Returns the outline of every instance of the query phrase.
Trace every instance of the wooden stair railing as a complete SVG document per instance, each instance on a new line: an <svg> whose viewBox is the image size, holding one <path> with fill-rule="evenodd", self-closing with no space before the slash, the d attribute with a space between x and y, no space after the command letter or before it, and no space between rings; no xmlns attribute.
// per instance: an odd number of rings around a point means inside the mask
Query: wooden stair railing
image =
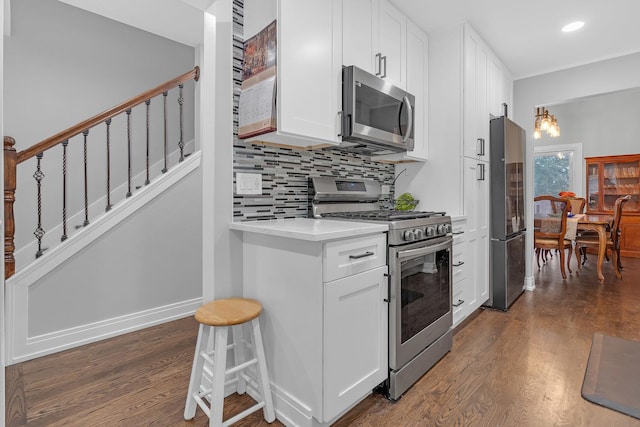
<svg viewBox="0 0 640 427"><path fill-rule="evenodd" d="M15 148L15 139L9 136L4 136L4 191L5 195L4 210L5 222L4 226L5 238L5 280L15 273L14 241L15 231L14 205L17 182L17 166L22 163L34 157L41 158L44 152L60 144L65 148L70 138L81 134L85 135L85 158L86 156L86 136L91 128L105 123L109 126L112 118L126 112L129 119L132 108L146 102L148 108L151 99L161 95L166 96L169 90L180 87L180 96L178 100L180 108L180 138L178 143L180 151L180 162L184 159L183 149L184 145L182 127L182 88L184 83L193 80L198 82L200 71L197 65L190 71L161 84L101 113L68 128L18 153ZM129 140L129 161L128 182L129 190L126 197L131 196L131 157ZM88 212L86 191L86 157L85 159L85 225L88 224ZM149 184L149 148L148 143L149 133L147 128L147 177L145 184ZM166 110L165 106L165 166L162 172L167 172ZM107 192L107 212L110 208L108 187ZM39 224L35 234L44 233ZM39 245L37 257L43 252ZM63 217L66 218L66 206L63 210ZM35 175L40 173L40 162ZM61 240L65 240L67 235L65 231ZM40 193L37 200L40 204Z"/></svg>

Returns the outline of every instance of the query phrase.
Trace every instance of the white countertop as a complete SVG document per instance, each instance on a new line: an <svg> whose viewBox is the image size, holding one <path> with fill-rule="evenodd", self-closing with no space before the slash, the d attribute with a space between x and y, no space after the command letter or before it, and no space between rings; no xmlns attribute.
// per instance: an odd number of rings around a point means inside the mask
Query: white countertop
<svg viewBox="0 0 640 427"><path fill-rule="evenodd" d="M316 241L318 242L384 232L388 231L388 226L386 223L362 222L338 220L303 218L293 218L289 219L281 219L262 221L234 222L230 224L230 229L248 232L278 236L309 241Z"/></svg>

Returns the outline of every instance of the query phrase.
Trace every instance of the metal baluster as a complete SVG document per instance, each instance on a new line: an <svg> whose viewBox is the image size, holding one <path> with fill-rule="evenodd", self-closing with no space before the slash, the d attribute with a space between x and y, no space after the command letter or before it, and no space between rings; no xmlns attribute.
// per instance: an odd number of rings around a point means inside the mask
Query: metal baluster
<svg viewBox="0 0 640 427"><path fill-rule="evenodd" d="M167 97L168 93L166 90L163 94L163 100L164 122L164 168L162 169L162 173L166 173L168 169L167 166L168 146L167 123Z"/></svg>
<svg viewBox="0 0 640 427"><path fill-rule="evenodd" d="M149 174L149 146L150 142L149 123L150 125L149 113L151 100L148 100L145 102L146 106L146 176L145 185L148 185L150 183Z"/></svg>
<svg viewBox="0 0 640 427"><path fill-rule="evenodd" d="M63 206L62 211L63 229L63 233L61 237L61 242L66 240L68 236L67 235L67 152L68 140L62 141L63 153Z"/></svg>
<svg viewBox="0 0 640 427"><path fill-rule="evenodd" d="M87 226L89 223L88 214L89 216L88 209L88 165L87 158L88 160L87 151L87 139L89 132L88 128L87 130L83 131L84 141L83 151L84 157L84 204L85 218L83 226Z"/></svg>
<svg viewBox="0 0 640 427"><path fill-rule="evenodd" d="M111 117L105 121L106 125L106 146L107 176L107 202L105 210L107 212L111 210L112 206L110 202L110 131Z"/></svg>
<svg viewBox="0 0 640 427"><path fill-rule="evenodd" d="M131 188L131 131L131 124L130 120L131 116L131 109L126 110L127 118L127 137L128 159L128 191L125 197L129 197L132 195Z"/></svg>
<svg viewBox="0 0 640 427"><path fill-rule="evenodd" d="M38 258L43 254L42 243L42 239L45 234L45 231L42 227L42 205L41 182L45 176L41 169L41 160L43 157L43 152L36 155L37 161L37 167L36 171L33 176L37 183L37 199L38 221L36 230L34 231L34 235L38 241L38 250L36 253L36 258Z"/></svg>
<svg viewBox="0 0 640 427"><path fill-rule="evenodd" d="M183 94L183 84L179 84L179 96L178 100L180 116L180 136L179 140L178 145L180 149L180 157L179 161L182 162L184 159L184 151L183 128L183 101L184 103Z"/></svg>

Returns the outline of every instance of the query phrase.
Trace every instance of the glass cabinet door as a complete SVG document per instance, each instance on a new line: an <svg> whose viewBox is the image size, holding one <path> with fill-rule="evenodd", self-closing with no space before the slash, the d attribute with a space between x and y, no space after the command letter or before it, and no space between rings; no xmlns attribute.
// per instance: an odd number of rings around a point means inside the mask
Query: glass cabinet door
<svg viewBox="0 0 640 427"><path fill-rule="evenodd" d="M631 200L624 205L624 211L635 212L639 210L640 206L638 205L640 189L640 161L631 161L629 162L607 162L603 164L603 194L602 209L606 211L613 211L616 199L621 196L630 195L632 196Z"/></svg>
<svg viewBox="0 0 640 427"><path fill-rule="evenodd" d="M621 156L600 157L586 158L587 211L593 213L612 213L614 208L616 199L629 194L631 198L624 206L623 211L636 214L640 213L640 155L623 155Z"/></svg>
<svg viewBox="0 0 640 427"><path fill-rule="evenodd" d="M600 193L599 184L599 163L593 164L587 164L587 189L588 193L587 204L587 211L596 211L600 210L599 206L601 205L599 198Z"/></svg>

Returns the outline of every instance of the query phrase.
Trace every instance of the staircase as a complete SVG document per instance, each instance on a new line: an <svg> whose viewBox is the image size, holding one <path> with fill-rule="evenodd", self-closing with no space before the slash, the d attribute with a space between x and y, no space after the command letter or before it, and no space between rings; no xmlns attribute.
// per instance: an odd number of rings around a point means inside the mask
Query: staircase
<svg viewBox="0 0 640 427"><path fill-rule="evenodd" d="M7 364L15 363L192 314L201 302L201 209L202 179L200 169L200 152L195 150L193 141L183 141L182 87L185 83L198 80L200 70L196 68L19 152L15 152L13 139L5 136L5 288L6 296ZM44 230L45 217L52 209L45 209L44 180L54 174L43 168L43 157L61 155L59 177L61 181L52 187L62 188L62 200L57 202L61 222ZM110 163L112 137L109 126L124 115L127 123L126 157L128 161L125 181L118 180ZM16 197L34 197L38 200L34 240L14 249L15 228L28 226L23 214L14 218L13 206ZM17 167L30 159L35 159L36 195L27 195L28 185L16 186ZM179 137L176 142L167 137L167 124L171 119L166 108L167 97L172 90L177 92ZM87 163L86 152L97 144L106 144L106 168L93 175ZM146 110L146 137L140 141L132 138L129 129L132 112L136 108ZM152 138L158 132L150 129L150 107L155 97L165 104L163 120L151 120L164 126L164 138ZM74 176L67 152L74 143L82 147L85 155ZM103 174L105 192L102 196L89 195L87 183ZM79 177L84 196L74 202L68 190L72 180ZM157 143L162 145L163 156L154 159L149 153L158 150ZM146 152L145 161L136 163L135 158ZM103 134L105 139L87 137L94 134Z"/></svg>

